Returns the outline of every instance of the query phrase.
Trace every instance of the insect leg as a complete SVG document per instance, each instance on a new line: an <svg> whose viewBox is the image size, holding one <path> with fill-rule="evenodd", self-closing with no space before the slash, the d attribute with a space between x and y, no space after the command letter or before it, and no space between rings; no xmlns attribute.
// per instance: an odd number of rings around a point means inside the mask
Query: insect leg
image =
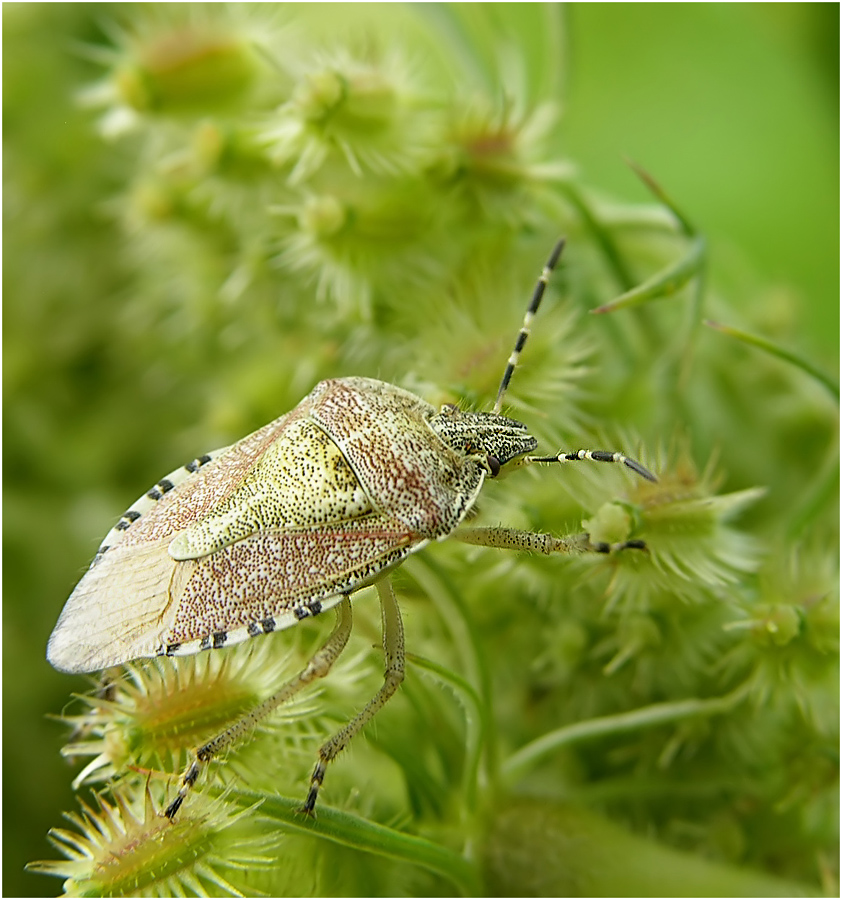
<svg viewBox="0 0 842 900"><path fill-rule="evenodd" d="M619 463L624 465L645 479L657 483L657 478L638 462L615 451L585 450L578 450L573 452L560 452L554 455L542 457L534 456L526 456L520 461L520 465L528 465L536 463L556 463L573 462L583 460L588 460L600 462Z"/></svg>
<svg viewBox="0 0 842 900"><path fill-rule="evenodd" d="M382 707L395 692L405 678L405 654L403 624L391 581L387 577L376 584L381 603L385 665L384 683L376 695L354 719L320 748L318 761L312 776L309 792L301 812L313 816L316 800L328 765L347 745L357 732L361 730Z"/></svg>
<svg viewBox="0 0 842 900"><path fill-rule="evenodd" d="M454 532L453 537L465 543L496 548L550 554L554 553L579 554L594 552L607 554L626 549L645 549L645 543L639 539L611 544L600 542L591 542L590 537L586 532L557 538L549 534L533 532L505 527L485 527L465 526Z"/></svg>
<svg viewBox="0 0 842 900"><path fill-rule="evenodd" d="M326 675L345 647L351 632L352 622L351 602L346 595L337 607L337 622L326 642L310 660L301 672L281 687L277 692L247 713L214 738L203 745L195 753L195 758L182 775L181 786L177 795L165 812L165 816L172 820L182 805L187 794L197 780L204 765L224 749L250 730L265 717L311 682Z"/></svg>

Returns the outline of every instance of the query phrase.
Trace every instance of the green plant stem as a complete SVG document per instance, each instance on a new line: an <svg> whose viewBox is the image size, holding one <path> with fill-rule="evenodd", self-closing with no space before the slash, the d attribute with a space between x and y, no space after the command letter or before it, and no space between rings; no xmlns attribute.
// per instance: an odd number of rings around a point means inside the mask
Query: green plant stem
<svg viewBox="0 0 842 900"><path fill-rule="evenodd" d="M759 348L771 355L790 363L808 374L821 384L833 397L838 405L840 398L840 385L824 372L801 355L786 349L767 339L733 327L707 320L704 324L722 333L735 338L745 343Z"/></svg>
<svg viewBox="0 0 842 900"><path fill-rule="evenodd" d="M633 160L627 158L626 162L635 173L658 200L671 211L677 220L682 232L688 237L696 236L697 230L690 220L684 214L658 181L645 169Z"/></svg>
<svg viewBox="0 0 842 900"><path fill-rule="evenodd" d="M243 790L225 791L226 799L246 808L260 802L258 816L282 825L285 829L315 836L341 845L425 868L450 880L462 896L476 896L482 893L478 871L460 855L436 843L377 824L352 814L320 805L316 818L302 814L300 801L289 798Z"/></svg>
<svg viewBox="0 0 842 900"><path fill-rule="evenodd" d="M512 803L498 812L489 830L485 846L485 876L491 894L497 896L638 897L724 897L821 896L814 887L782 880L751 870L712 862L632 834L601 817L577 807L527 797Z"/></svg>
<svg viewBox="0 0 842 900"><path fill-rule="evenodd" d="M467 683L471 686L478 701L484 708L482 719L485 738L482 747L487 765L480 768L478 775L485 781L496 772L496 762L497 746L494 729L491 725L493 717L488 698L491 696L490 679L471 619L467 612L461 599L448 585L442 568L427 557L414 556L404 564L404 570L409 572L425 593L433 602L451 634L453 642L459 653L467 675Z"/></svg>
<svg viewBox="0 0 842 900"><path fill-rule="evenodd" d="M580 216L584 224L590 231L601 251L616 281L625 292L631 290L635 281L611 234L593 211L577 186L569 182L562 182L559 186L567 199Z"/></svg>
<svg viewBox="0 0 842 900"><path fill-rule="evenodd" d="M703 237L697 235L693 240L687 253L682 257L639 285L627 291L608 303L602 305L591 310L592 314L603 314L644 304L654 300L666 298L674 295L694 277L698 275L704 263L706 252L706 243Z"/></svg>
<svg viewBox="0 0 842 900"><path fill-rule="evenodd" d="M467 681L439 664L421 657L408 653L407 660L430 674L443 684L447 685L459 699L465 711L466 723L466 759L464 785L467 809L472 813L476 810L476 804L483 749L488 736L489 725L487 711L478 694Z"/></svg>
<svg viewBox="0 0 842 900"><path fill-rule="evenodd" d="M524 746L505 761L501 768L501 774L510 783L516 780L527 770L535 765L539 760L566 745L608 734L617 734L693 717L714 715L729 712L745 697L745 690L741 687L725 696L708 700L695 699L655 704L626 713L589 719L550 732Z"/></svg>
<svg viewBox="0 0 842 900"><path fill-rule="evenodd" d="M839 445L835 443L827 450L825 460L818 470L816 476L798 505L794 508L788 521L786 534L790 540L797 540L819 516L823 508L836 509L839 485Z"/></svg>

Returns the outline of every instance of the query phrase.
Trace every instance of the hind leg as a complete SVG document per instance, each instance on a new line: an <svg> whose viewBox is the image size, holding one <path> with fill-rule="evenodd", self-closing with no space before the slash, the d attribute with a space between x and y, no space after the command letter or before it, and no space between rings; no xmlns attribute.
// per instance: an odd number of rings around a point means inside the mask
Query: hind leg
<svg viewBox="0 0 842 900"><path fill-rule="evenodd" d="M405 668L405 656L403 624L391 581L387 578L376 584L381 603L385 665L384 682L377 694L357 716L320 748L318 761L310 781L310 789L301 811L312 816L320 788L328 765L347 745L354 736L361 730L386 703L404 680Z"/></svg>
<svg viewBox="0 0 842 900"><path fill-rule="evenodd" d="M274 694L240 718L218 735L197 749L194 759L183 774L178 794L165 811L165 816L172 820L182 805L185 798L208 762L254 727L259 722L311 682L326 675L345 647L351 632L352 622L351 602L346 595L337 607L337 622L332 632L325 643L310 660L301 672L285 684Z"/></svg>

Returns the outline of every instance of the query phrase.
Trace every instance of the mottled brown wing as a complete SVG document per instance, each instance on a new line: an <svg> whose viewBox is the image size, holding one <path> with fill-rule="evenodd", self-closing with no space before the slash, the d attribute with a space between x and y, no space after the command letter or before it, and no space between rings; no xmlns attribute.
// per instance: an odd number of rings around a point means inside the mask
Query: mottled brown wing
<svg viewBox="0 0 842 900"><path fill-rule="evenodd" d="M334 526L291 530L260 531L212 555L180 564L171 585L175 615L162 641L170 647L210 639L212 646L220 646L242 640L244 636L282 629L334 605L343 596L375 581L384 571L427 543L395 521L376 515Z"/></svg>
<svg viewBox="0 0 842 900"><path fill-rule="evenodd" d="M199 559L175 560L168 553L170 538L114 547L89 571L69 599L50 640L47 657L56 668L72 672L90 672L145 656L193 653L205 648L227 646L258 634L283 629L338 603L341 596L361 588L426 543L399 522L375 515L337 525L295 529L271 529L254 534Z"/></svg>

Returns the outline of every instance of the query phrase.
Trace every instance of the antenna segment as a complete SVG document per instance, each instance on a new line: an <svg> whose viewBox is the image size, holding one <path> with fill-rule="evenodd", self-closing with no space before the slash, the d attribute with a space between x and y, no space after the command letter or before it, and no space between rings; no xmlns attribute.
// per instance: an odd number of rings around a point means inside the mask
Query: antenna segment
<svg viewBox="0 0 842 900"><path fill-rule="evenodd" d="M513 350L510 356L500 385L492 412L496 414L500 414L505 396L512 376L518 364L520 356L529 335L532 321L541 303L550 276L557 264L565 245L565 239L561 238L558 242L544 267L535 287L529 306L526 312Z"/></svg>

